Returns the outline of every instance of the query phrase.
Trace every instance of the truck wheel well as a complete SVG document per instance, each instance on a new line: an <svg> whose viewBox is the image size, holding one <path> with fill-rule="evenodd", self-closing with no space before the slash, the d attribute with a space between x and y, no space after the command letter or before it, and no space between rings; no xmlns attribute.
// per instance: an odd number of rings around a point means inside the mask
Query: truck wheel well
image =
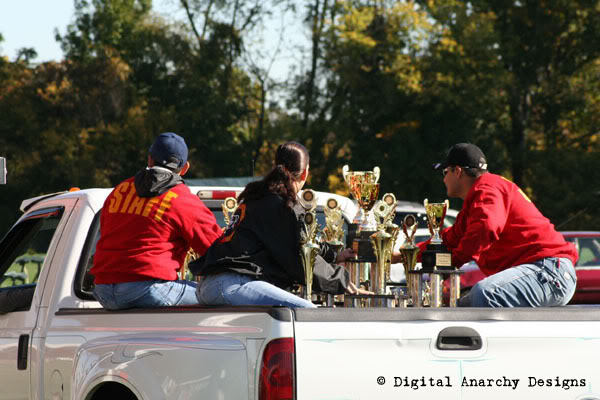
<svg viewBox="0 0 600 400"><path fill-rule="evenodd" d="M99 385L92 393L88 400L112 400L116 399L123 400L138 400L134 393L122 384L114 382L106 382Z"/></svg>

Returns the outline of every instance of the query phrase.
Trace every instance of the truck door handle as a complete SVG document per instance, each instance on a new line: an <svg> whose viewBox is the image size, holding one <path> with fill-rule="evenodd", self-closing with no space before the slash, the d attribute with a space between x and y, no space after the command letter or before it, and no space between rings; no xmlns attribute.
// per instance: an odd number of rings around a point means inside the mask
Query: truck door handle
<svg viewBox="0 0 600 400"><path fill-rule="evenodd" d="M438 335L436 345L437 349L442 350L478 350L482 348L482 340L480 335L473 328L457 326L455 327L448 327L443 329Z"/></svg>
<svg viewBox="0 0 600 400"><path fill-rule="evenodd" d="M29 338L29 334L24 334L19 337L17 360L17 366L18 370L27 370L27 365Z"/></svg>

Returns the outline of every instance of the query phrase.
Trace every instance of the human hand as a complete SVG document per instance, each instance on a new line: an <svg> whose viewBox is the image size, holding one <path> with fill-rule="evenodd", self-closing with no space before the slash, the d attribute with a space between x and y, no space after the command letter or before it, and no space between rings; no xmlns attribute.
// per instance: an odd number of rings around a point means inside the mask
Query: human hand
<svg viewBox="0 0 600 400"><path fill-rule="evenodd" d="M354 253L353 249L349 248L347 248L343 250L337 255L336 262L337 263L342 263L348 260L348 259L355 258L356 254Z"/></svg>
<svg viewBox="0 0 600 400"><path fill-rule="evenodd" d="M403 263L404 263L404 258L401 252L397 251L395 251L392 253L391 262L392 264Z"/></svg>

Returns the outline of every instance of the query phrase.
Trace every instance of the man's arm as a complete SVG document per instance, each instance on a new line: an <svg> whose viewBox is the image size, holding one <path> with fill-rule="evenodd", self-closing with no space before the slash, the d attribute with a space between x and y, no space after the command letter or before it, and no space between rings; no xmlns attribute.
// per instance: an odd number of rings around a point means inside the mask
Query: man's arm
<svg viewBox="0 0 600 400"><path fill-rule="evenodd" d="M498 189L491 187L484 187L477 190L473 195L466 223L466 229L461 237L447 237L451 240L458 240L458 245L452 249L451 245L453 264L458 265L462 265L467 262L472 261L478 262L482 253L490 247L492 243L498 239L505 226L508 214L507 211L508 206L504 197Z"/></svg>

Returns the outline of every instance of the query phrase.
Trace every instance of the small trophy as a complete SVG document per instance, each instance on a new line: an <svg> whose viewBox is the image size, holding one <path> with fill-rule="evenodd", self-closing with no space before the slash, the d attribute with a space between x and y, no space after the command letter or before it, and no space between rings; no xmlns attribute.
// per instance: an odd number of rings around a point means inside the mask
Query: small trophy
<svg viewBox="0 0 600 400"><path fill-rule="evenodd" d="M416 233L418 224L414 215L408 214L410 215L406 215L402 223L402 227L405 237L405 241L400 248L408 289L408 293L411 298L412 304L415 307L421 307L423 303L422 292L422 275L419 271L415 271L415 267L417 262L417 256L420 250L414 243L414 237Z"/></svg>
<svg viewBox="0 0 600 400"><path fill-rule="evenodd" d="M344 235L344 228L343 230L344 221L341 209L338 202L335 198L328 198L324 210L326 227L324 228L325 240L328 245L338 254L344 246L342 239Z"/></svg>
<svg viewBox="0 0 600 400"><path fill-rule="evenodd" d="M312 301L312 287L314 267L315 260L320 248L316 242L316 238L318 231L318 226L316 218L316 213L317 199L314 191L310 189L305 189L300 193L299 202L304 212L299 216L300 228L300 255L302 264L304 269L306 286L302 296L307 300Z"/></svg>
<svg viewBox="0 0 600 400"><path fill-rule="evenodd" d="M224 217L225 227L226 227L230 224L232 217L237 209L238 205L237 200L233 197L227 197L222 204L223 215Z"/></svg>
<svg viewBox="0 0 600 400"><path fill-rule="evenodd" d="M425 198L424 203L429 229L432 235L430 242L427 247L422 256L422 271L430 273L430 306L436 308L442 306L442 293L444 277L452 270L451 254L443 243L440 232L443 227L443 223L449 204L448 199L441 203L429 203Z"/></svg>
<svg viewBox="0 0 600 400"><path fill-rule="evenodd" d="M440 232L443 227L443 223L449 204L448 199L441 203L430 203L425 198L424 203L429 229L432 236L430 242L427 246L427 250L423 253L422 260L423 269L427 272L431 272L436 269L443 268L447 269L451 267L451 254L443 243Z"/></svg>
<svg viewBox="0 0 600 400"><path fill-rule="evenodd" d="M349 171L349 166L344 164L342 171L344 179L348 185L352 194L359 204L360 208L352 223L358 224L358 230L372 231L376 229L368 220L368 216L369 212L377 200L379 192L379 186L378 182L380 175L380 170L378 166L374 167L373 171Z"/></svg>
<svg viewBox="0 0 600 400"><path fill-rule="evenodd" d="M427 198L426 200L425 198L424 203L429 228L432 235L431 243L438 244L442 244L442 239L440 235L440 231L443 226L443 222L448 208L449 208L449 201L445 199L444 203L429 203Z"/></svg>

